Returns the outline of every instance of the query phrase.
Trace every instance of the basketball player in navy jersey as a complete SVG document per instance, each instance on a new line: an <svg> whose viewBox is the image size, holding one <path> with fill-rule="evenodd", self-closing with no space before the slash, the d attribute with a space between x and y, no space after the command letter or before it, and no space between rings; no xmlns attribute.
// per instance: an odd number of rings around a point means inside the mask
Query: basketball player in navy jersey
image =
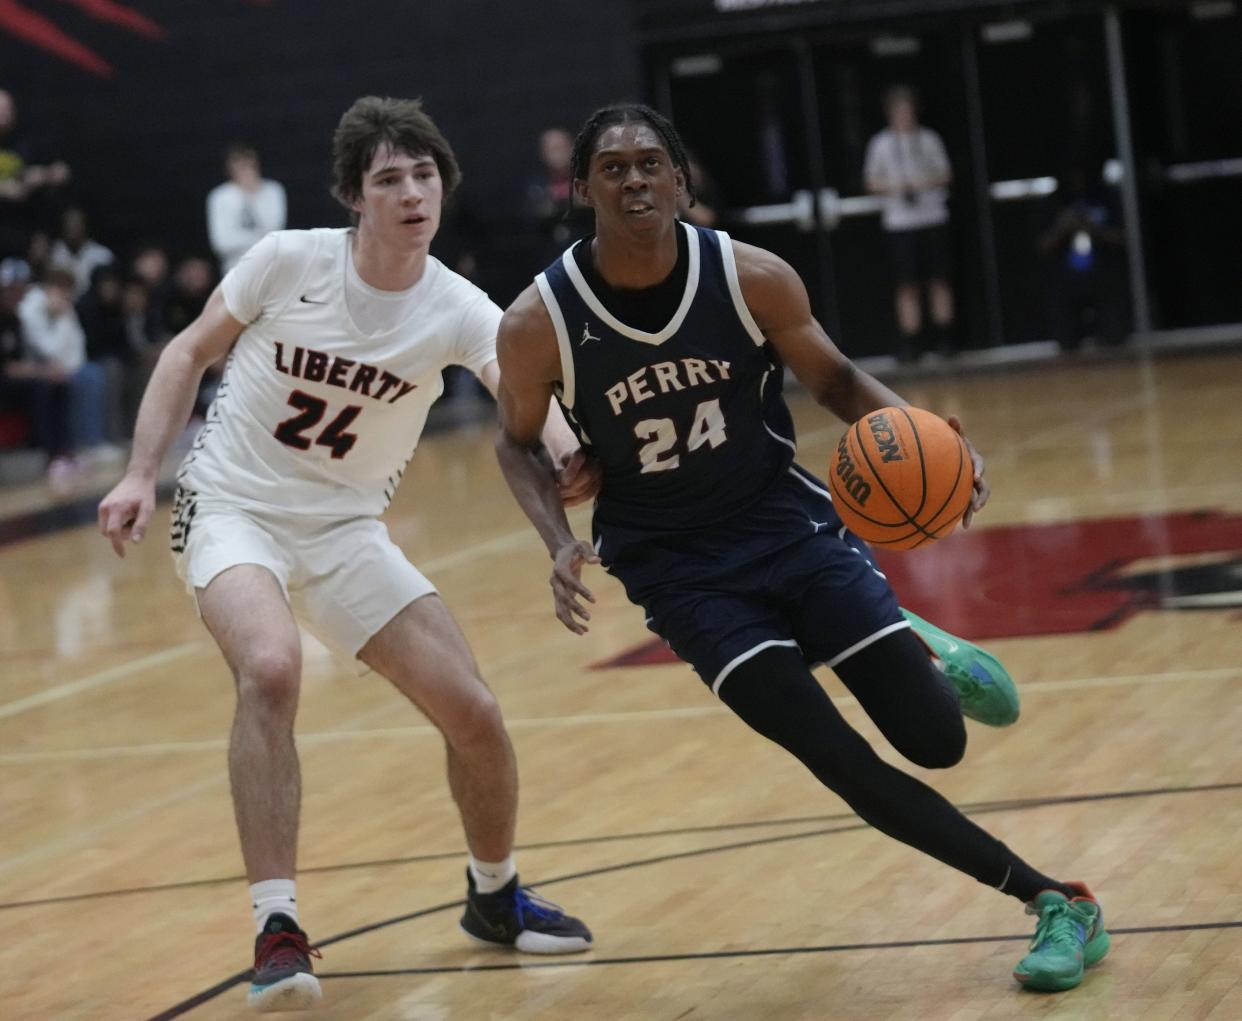
<svg viewBox="0 0 1242 1021"><path fill-rule="evenodd" d="M447 364L463 365L496 392L495 334L501 313L485 294L429 254L443 205L461 177L452 148L417 101L362 97L341 117L333 142L335 194L352 215L353 227L274 232L258 243L229 271L199 317L166 346L144 395L127 474L99 506L99 525L118 554L141 539L155 504L155 478L164 454L185 423L205 367L227 356L227 365L205 426L179 469L171 542L177 568L235 678L238 699L228 754L233 801L257 932L249 1003L260 1012L303 1009L322 997L310 960L313 951L299 922L295 878L301 775L293 732L300 687L301 647L294 613L338 652L385 677L424 712L446 739L449 785L462 819L469 855L463 930L477 940L535 953L575 953L592 945L588 928L520 886L512 853L517 804L517 765L498 705L479 674L466 639L432 583L405 558L379 519L411 458ZM555 456L573 456L579 444L554 417L546 439Z"/></svg>
<svg viewBox="0 0 1242 1021"><path fill-rule="evenodd" d="M654 630L747 725L792 753L872 826L1027 904L1040 917L1034 940L1014 977L1038 989L1071 989L1109 947L1100 906L1086 886L1045 876L964 816L931 788L881 760L840 715L809 669L820 662L832 667L895 748L923 768L945 768L960 762L967 744L962 712L996 725L1016 719L1017 697L999 662L903 611L865 545L843 527L823 483L796 464L792 420L780 394L786 365L820 403L848 423L903 399L843 357L812 316L806 289L792 268L774 254L677 220L678 201L694 192L684 148L670 122L646 106L630 105L602 109L591 117L576 140L573 167L577 196L596 213L596 234L565 252L505 312L498 338L501 422L496 448L506 479L555 560L551 581L558 618L574 633L585 633L592 595L580 578L584 564L600 562L621 581ZM602 470L590 543L574 538L538 439L554 394ZM976 491L968 518L987 500L982 461L973 450Z"/></svg>

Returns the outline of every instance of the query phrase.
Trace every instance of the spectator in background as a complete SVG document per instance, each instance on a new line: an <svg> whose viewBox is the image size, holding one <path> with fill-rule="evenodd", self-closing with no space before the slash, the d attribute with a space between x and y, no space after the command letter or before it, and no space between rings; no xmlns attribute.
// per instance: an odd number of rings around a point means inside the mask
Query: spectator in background
<svg viewBox="0 0 1242 1021"><path fill-rule="evenodd" d="M200 314L216 282L215 272L210 260L201 256L189 256L178 264L174 273L163 312L164 326L171 336L179 333Z"/></svg>
<svg viewBox="0 0 1242 1021"><path fill-rule="evenodd" d="M41 279L51 267L50 255L51 257L52 240L48 232L39 228L29 235L25 252L25 261L30 269L32 279Z"/></svg>
<svg viewBox="0 0 1242 1021"><path fill-rule="evenodd" d="M122 443L128 440L132 423L128 417L126 396L134 366L134 355L128 343L122 301L122 278L118 269L110 264L97 267L92 273L90 289L76 302L76 311L85 336L86 359L104 370L106 382L104 409L106 438L113 443Z"/></svg>
<svg viewBox="0 0 1242 1021"><path fill-rule="evenodd" d="M31 287L18 304L17 311L24 350L35 362L43 378L67 384L66 413L71 451L89 463L113 461L123 457L123 452L105 441L105 407L106 375L102 367L87 360L85 336L72 302L74 278L67 270L52 268L38 285Z"/></svg>
<svg viewBox="0 0 1242 1021"><path fill-rule="evenodd" d="M538 144L540 164L540 172L530 183L527 196L527 208L532 217L551 228L569 205L572 195L572 182L571 165L573 138L570 132L562 128L548 128L541 133Z"/></svg>
<svg viewBox="0 0 1242 1021"><path fill-rule="evenodd" d="M191 256L182 260L174 271L170 295L163 311L163 325L169 337L174 336L182 331L200 315L216 283L214 268L209 260L200 256ZM204 371L194 411L194 418L204 418L217 389L222 374L224 360Z"/></svg>
<svg viewBox="0 0 1242 1021"><path fill-rule="evenodd" d="M166 294L170 287L169 274L170 261L167 251L159 244L149 243L137 248L131 260L130 267L131 274L140 277L153 297L162 292Z"/></svg>
<svg viewBox="0 0 1242 1021"><path fill-rule="evenodd" d="M489 267L481 264L477 253L488 248L487 227L465 194L459 191L454 193L452 203L444 209L434 245L436 256L457 273L485 291L493 293L499 282L485 278L484 274ZM483 402L489 404L493 398L474 373L462 366L450 365L442 370L443 386L442 401L458 402L468 406Z"/></svg>
<svg viewBox="0 0 1242 1021"><path fill-rule="evenodd" d="M884 108L889 126L869 140L863 173L868 191L883 196L883 226L888 236L896 283L895 306L900 337L898 355L903 360L912 360L928 349L939 349L942 354L951 354L956 350L954 298L950 283L950 238L948 228L947 188L953 177L943 142L936 132L919 124L916 95L906 86L894 86L885 93ZM923 285L927 288L934 334L929 343L923 340Z"/></svg>
<svg viewBox="0 0 1242 1021"><path fill-rule="evenodd" d="M31 446L43 452L46 458L48 483L58 492L67 489L76 475L68 429L68 386L61 371L54 365L36 360L27 351L17 310L29 288L31 276L29 266L15 256L0 260L0 412L3 416L6 445L20 445L28 439Z"/></svg>
<svg viewBox="0 0 1242 1021"><path fill-rule="evenodd" d="M31 276L29 266L22 260L16 257L7 257L0 261L0 369L20 357L23 347L19 322L15 310L28 289Z"/></svg>
<svg viewBox="0 0 1242 1021"><path fill-rule="evenodd" d="M49 258L51 266L68 271L73 276L75 284L74 299L79 298L89 290L92 272L99 266L112 264L115 259L111 250L91 238L86 214L79 207L69 207L61 215L60 236L52 245Z"/></svg>
<svg viewBox="0 0 1242 1021"><path fill-rule="evenodd" d="M169 255L161 245L150 243L138 248L130 263L130 278L141 282L144 288L147 312L146 335L149 342L161 345L173 335L166 327L164 312L172 297L172 285L169 274Z"/></svg>
<svg viewBox="0 0 1242 1021"><path fill-rule="evenodd" d="M46 273L39 283L29 288L18 305L17 311L21 326L23 344L27 351L40 361L57 369L66 379L86 363L85 336L73 306L74 277L66 270L54 267Z"/></svg>
<svg viewBox="0 0 1242 1021"><path fill-rule="evenodd" d="M16 105L10 92L0 89L0 256L20 254L25 251L29 235L39 227L42 211L39 200L55 189L67 183L71 175L69 166L60 160L41 164L37 162L28 143L19 135Z"/></svg>
<svg viewBox="0 0 1242 1021"><path fill-rule="evenodd" d="M125 359L126 344L121 306L122 279L119 271L113 264L98 266L93 272L89 290L77 300L75 308L86 339L86 355L88 360Z"/></svg>
<svg viewBox="0 0 1242 1021"><path fill-rule="evenodd" d="M122 313L126 343L131 355L133 368L127 379L126 392L126 406L128 430L131 436L141 396L159 355L168 338L158 326L157 318L152 315L153 304L150 292L143 278L135 274L130 276L124 283L122 291Z"/></svg>
<svg viewBox="0 0 1242 1021"><path fill-rule="evenodd" d="M1063 350L1077 350L1088 335L1108 345L1121 343L1126 333L1126 290L1123 251L1125 235L1114 196L1100 183L1093 184L1090 175L1079 165L1067 172L1057 193L1051 223L1038 240L1039 251L1048 263L1049 306L1054 335Z"/></svg>
<svg viewBox="0 0 1242 1021"><path fill-rule="evenodd" d="M579 203L573 193L571 166L574 139L572 133L563 128L549 128L540 133L538 147L540 170L528 185L525 206L528 220L539 240L537 266L543 266L574 241L592 232L594 220L591 210Z"/></svg>
<svg viewBox="0 0 1242 1021"><path fill-rule="evenodd" d="M220 264L221 273L227 273L254 244L272 231L284 229L286 222L287 205L285 189L280 183L262 177L258 154L253 146L235 142L228 147L225 157L225 168L229 180L213 188L207 198L207 221L209 241Z"/></svg>

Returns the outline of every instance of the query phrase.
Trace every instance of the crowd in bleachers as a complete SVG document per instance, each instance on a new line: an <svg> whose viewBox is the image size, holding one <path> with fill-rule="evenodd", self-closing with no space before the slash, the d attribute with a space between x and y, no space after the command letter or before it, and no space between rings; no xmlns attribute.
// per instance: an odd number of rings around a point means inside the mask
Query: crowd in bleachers
<svg viewBox="0 0 1242 1021"><path fill-rule="evenodd" d="M141 240L93 237L88 209L80 207L71 166L37 152L21 128L13 96L0 88L0 479L4 478L5 451L38 451L48 484L62 495L80 491L99 465L120 464L126 456L142 393L164 345L197 317L220 278L259 238L286 225L287 198L281 183L262 177L258 151L246 143L232 143L224 154L225 181L204 196L205 232L212 252L172 258L167 240L181 247L185 239ZM572 136L564 129L551 129L538 136L539 169L504 241L496 242L461 201L451 211L438 240L440 257L501 300L512 296L570 240L589 231L591 218L570 202L568 165ZM484 395L480 384L465 371L446 373L445 397L472 400ZM208 372L182 443L190 442L220 380L218 372ZM484 272L478 255L486 250L488 264L514 271L512 279Z"/></svg>
<svg viewBox="0 0 1242 1021"><path fill-rule="evenodd" d="M48 481L55 489L72 490L85 468L123 459L143 388L164 343L197 316L218 279L214 260L198 255L183 258L174 266L163 243L143 242L116 252L92 236L88 213L74 204L72 169L62 161L41 159L23 140L12 95L0 92L0 450L32 448L43 453Z"/></svg>

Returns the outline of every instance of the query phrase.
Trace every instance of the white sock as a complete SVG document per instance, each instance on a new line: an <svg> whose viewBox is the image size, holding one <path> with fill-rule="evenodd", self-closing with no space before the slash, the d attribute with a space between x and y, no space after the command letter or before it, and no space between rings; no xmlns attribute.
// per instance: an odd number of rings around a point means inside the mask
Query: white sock
<svg viewBox="0 0 1242 1021"><path fill-rule="evenodd" d="M284 914L299 926L295 892L295 881L291 879L271 879L252 884L249 888L256 925L256 933L262 932L268 917L274 913Z"/></svg>
<svg viewBox="0 0 1242 1021"><path fill-rule="evenodd" d="M469 859L469 868L478 892L487 894L499 891L516 875L516 867L514 858L511 853L505 860L496 863L481 861L471 855Z"/></svg>

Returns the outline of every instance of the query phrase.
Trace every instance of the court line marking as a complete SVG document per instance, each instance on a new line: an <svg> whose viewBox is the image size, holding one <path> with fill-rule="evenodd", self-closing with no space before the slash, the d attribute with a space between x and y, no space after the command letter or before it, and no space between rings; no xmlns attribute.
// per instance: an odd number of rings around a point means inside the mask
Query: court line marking
<svg viewBox="0 0 1242 1021"><path fill-rule="evenodd" d="M11 718L27 711L120 681L128 680L150 668L163 666L201 648L210 647L210 641L205 637L185 642L19 699L0 705L0 719ZM83 830L78 830L0 860L0 875L82 844L91 838L227 781L227 774L222 770L209 777L187 784L175 791L110 816ZM429 571L445 570L478 556L509 548L517 539L535 544L539 538L531 528L500 536L424 563ZM18 757L0 765L97 760L117 755L115 751L95 753L88 749L79 749L66 755L62 752L16 753ZM226 738L195 743L191 750L217 750L228 747ZM354 722L360 722L375 714L375 709L354 716ZM577 511L577 517L590 513L589 507ZM424 725L422 731L436 733L430 725ZM176 750L178 745L171 744L163 751ZM146 754L142 750L130 754Z"/></svg>
<svg viewBox="0 0 1242 1021"><path fill-rule="evenodd" d="M569 881L600 876L635 868L700 857L731 851L840 833L872 829L867 823L860 822L852 825L824 828L730 843L634 860L544 879L533 884L542 887ZM464 900L457 899L354 928L315 943L321 948L410 921L449 911L459 910L464 904ZM243 971L236 974L152 1017L149 1021L171 1021L206 1003L250 978L251 971ZM996 805L981 809L976 814L1044 807L1053 799L1041 799L1037 802ZM1242 927L1242 922L1222 922L1218 923L1188 923L1207 927ZM976 940L1026 940L1028 936L1003 936L999 937L964 937ZM1137 931L1183 931L1177 926L1149 927ZM489 966L459 967L453 972L468 972ZM546 962L543 966L568 966L571 962ZM1087 799L1104 800L1108 795L1087 795ZM1130 792L1121 792L1120 797L1135 796ZM869 945L857 944L854 948L861 949ZM1130 931L1114 930L1121 935Z"/></svg>
<svg viewBox="0 0 1242 1021"><path fill-rule="evenodd" d="M137 821L148 821L151 814L171 805L177 804L199 793L227 782L227 775L222 769L218 775L210 776L180 787L163 795L132 806L125 811L117 812L88 827L73 830L57 838L35 844L24 851L0 859L0 875L34 862L42 861L73 848L89 844L92 839L118 827Z"/></svg>
<svg viewBox="0 0 1242 1021"><path fill-rule="evenodd" d="M41 707L133 676L146 670L172 662L203 646L205 639L194 639L86 676L77 680L53 686L25 697L0 705L0 719L10 718L28 710Z"/></svg>
<svg viewBox="0 0 1242 1021"><path fill-rule="evenodd" d="M26 697L0 704L0 719L7 719L27 711L104 686L150 668L164 665L210 643L207 638L199 638L102 670L79 679L48 688ZM505 552L524 545L537 545L539 538L532 528L526 528L484 540L459 550L420 563L419 568L428 574L452 570L477 558ZM568 514L572 526L577 527L589 520L590 508L580 508Z"/></svg>
<svg viewBox="0 0 1242 1021"><path fill-rule="evenodd" d="M151 666L174 660L202 643L201 639L180 645L38 693L0 706L0 719L6 719L25 711L105 685ZM502 553L525 546L537 545L538 537L532 528L522 528L422 562L418 566L427 574L449 571L464 565L481 556ZM1060 435L1076 435L1084 423L1072 421L1041 429L1005 449L1010 452L1018 451L1053 440ZM800 446L816 446L825 440L833 440L845 425L835 423L805 432L799 441ZM1132 401L1103 406L1085 418L1086 423L1097 423L1136 409ZM592 509L584 506L570 510L566 516L575 532L590 521Z"/></svg>
<svg viewBox="0 0 1242 1021"><path fill-rule="evenodd" d="M464 565L478 558L526 546L537 547L542 542L534 529L530 526L477 542L461 549L426 560L418 560L411 556L409 558L422 572L428 575L451 570ZM584 525L589 527L592 512L590 506L567 510L567 519L575 533Z"/></svg>
<svg viewBox="0 0 1242 1021"><path fill-rule="evenodd" d="M832 814L764 820L746 820L735 822L536 842L515 846L515 853L556 848L592 846L601 844L809 824L848 823L844 826L818 832L835 833L868 829L852 811ZM1212 793L1242 789L1242 781L1210 784L1008 799L1001 801L963 803L957 806L964 814L977 815L1092 802L1133 800L1141 798L1182 794ZM46 906L112 897L179 891L242 882L244 874L137 887L103 890L0 904L0 911L20 908ZM375 860L369 860L299 868L299 875L399 866L459 858L467 854L464 848L453 850Z"/></svg>
<svg viewBox="0 0 1242 1021"><path fill-rule="evenodd" d="M96 689L154 667L162 666L210 643L205 637L182 643L86 676L82 678L51 687L29 696L0 705L0 719L7 719L29 710ZM492 538L455 552L424 562L420 567L426 574L450 570L481 556L504 552L518 546L538 542L538 536L530 529L523 529Z"/></svg>
<svg viewBox="0 0 1242 1021"><path fill-rule="evenodd" d="M497 964L478 964L449 967L393 969L347 972L317 972L321 979L343 979L465 974L480 972L526 971L554 968L578 968L620 965L798 955L923 948L991 943L1026 942L1031 938L1025 934L983 936L795 947L606 958L590 958L582 960L527 961ZM152 1017L148 1021L172 1021L250 979L250 971L238 973L189 999ZM1112 936L1159 935L1170 933L1242 929L1242 921L1213 922L1117 928L1108 930Z"/></svg>
<svg viewBox="0 0 1242 1021"><path fill-rule="evenodd" d="M227 749L229 739L222 737L202 740L9 753L0 754L0 766L83 761L166 754L189 754ZM1038 694L1132 685L1224 681L1242 677L1242 666L1144 674L1127 674L1028 682L1019 686L1021 694ZM669 720L728 715L732 712L721 704L700 706L506 719L506 729L517 731L543 728ZM310 747L347 741L438 736L439 732L432 724L412 724L408 726L370 729L323 731L297 734L299 747ZM855 706L858 702L852 695L832 698L837 707Z"/></svg>
<svg viewBox="0 0 1242 1021"><path fill-rule="evenodd" d="M1028 934L1013 934L859 943L712 951L672 954L546 961L527 961L507 963L339 972L316 972L321 979L345 979L531 970L553 968L580 968L598 966L813 954L937 947L990 943L1030 941ZM1159 934L1219 930L1242 929L1242 920L1129 927L1108 929L1110 936Z"/></svg>
<svg viewBox="0 0 1242 1021"><path fill-rule="evenodd" d="M129 806L95 821L87 828L66 831L27 850L0 860L0 875L35 861L41 861L80 847L99 836L135 820L140 820L169 805L174 805L199 793L217 786L227 786L228 780L227 770L221 768L165 794ZM350 725L359 726L382 714L391 712L387 706L379 706L352 714L347 721Z"/></svg>

